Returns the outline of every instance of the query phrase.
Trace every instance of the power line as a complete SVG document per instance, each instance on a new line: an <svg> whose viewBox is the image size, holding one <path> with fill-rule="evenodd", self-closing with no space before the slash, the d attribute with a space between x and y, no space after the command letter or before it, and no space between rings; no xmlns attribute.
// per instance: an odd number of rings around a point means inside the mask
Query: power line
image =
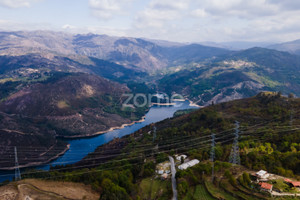
<svg viewBox="0 0 300 200"><path fill-rule="evenodd" d="M16 181L21 180L21 175L18 161L17 148L18 147L14 147L15 155L15 179Z"/></svg>
<svg viewBox="0 0 300 200"><path fill-rule="evenodd" d="M239 146L239 124L240 124L237 120L235 123L236 128L235 129L235 136L231 152L229 159L229 161L230 163L240 165L240 161Z"/></svg>
<svg viewBox="0 0 300 200"><path fill-rule="evenodd" d="M212 183L214 179L214 165L215 151L215 146L216 144L215 139L215 135L213 132L211 136L212 137L211 150L211 157L210 159L212 163Z"/></svg>

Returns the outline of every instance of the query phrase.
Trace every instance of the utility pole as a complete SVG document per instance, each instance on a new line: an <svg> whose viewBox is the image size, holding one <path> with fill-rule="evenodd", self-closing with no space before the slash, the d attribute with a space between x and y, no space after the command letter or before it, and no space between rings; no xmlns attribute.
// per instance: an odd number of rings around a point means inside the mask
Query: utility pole
<svg viewBox="0 0 300 200"><path fill-rule="evenodd" d="M212 163L212 183L214 179L214 165L215 151L215 146L216 144L215 139L215 135L213 132L211 136L212 137L211 150L210 155L210 159Z"/></svg>
<svg viewBox="0 0 300 200"><path fill-rule="evenodd" d="M230 163L240 165L240 161L239 146L239 129L240 125L238 124L240 124L237 120L235 123L236 128L235 126L235 136L234 141L232 147L231 153L229 159L229 161Z"/></svg>
<svg viewBox="0 0 300 200"><path fill-rule="evenodd" d="M15 156L15 181L21 180L21 176L18 160L17 149L16 145L14 148Z"/></svg>

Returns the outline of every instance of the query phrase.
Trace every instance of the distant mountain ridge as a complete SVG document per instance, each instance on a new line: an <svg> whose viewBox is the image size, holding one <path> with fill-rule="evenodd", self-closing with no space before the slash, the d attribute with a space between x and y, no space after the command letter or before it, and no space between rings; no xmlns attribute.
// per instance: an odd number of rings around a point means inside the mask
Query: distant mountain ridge
<svg viewBox="0 0 300 200"><path fill-rule="evenodd" d="M200 105L208 105L212 103L224 102L235 99L239 99L252 96L262 91L281 91L287 94L291 92L299 96L300 94L300 57L286 52L281 52L274 50L259 48L253 48L242 51L234 52L225 56L220 56L207 65L196 64L192 67L188 69L183 69L177 72L165 76L159 80L159 88L170 94L174 92L179 93L196 102Z"/></svg>
<svg viewBox="0 0 300 200"><path fill-rule="evenodd" d="M75 35L60 32L44 31L26 32L21 31L17 32L0 32L0 55L10 55L14 56L18 55L22 55L30 53L38 53L45 56L54 55L63 55L65 56L76 55L92 57L111 61L137 70L148 71L158 70L182 61L181 57L178 61L174 55L190 53L195 56L198 53L195 58L189 58L184 61L201 61L214 56L228 53L229 51L225 49L217 48L194 44L193 45L173 46L172 47L163 45L161 46L156 43L142 39L125 37L113 37L105 35L87 34L83 35L79 34ZM201 56L199 56L199 51L201 52Z"/></svg>
<svg viewBox="0 0 300 200"><path fill-rule="evenodd" d="M300 39L298 40L296 40L288 42L272 45L268 46L268 48L272 49L276 49L276 50L289 52L295 54L300 55Z"/></svg>

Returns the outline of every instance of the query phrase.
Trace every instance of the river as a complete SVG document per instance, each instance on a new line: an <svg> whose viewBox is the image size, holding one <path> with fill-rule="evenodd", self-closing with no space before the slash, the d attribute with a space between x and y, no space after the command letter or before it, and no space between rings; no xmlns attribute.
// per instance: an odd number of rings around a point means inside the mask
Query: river
<svg viewBox="0 0 300 200"><path fill-rule="evenodd" d="M188 109L193 108L198 108L194 106L191 106L189 101L176 101L175 105L169 106L162 106L156 105L152 106L148 112L145 116L145 120L143 122L139 122L129 126L123 127L125 128L114 130L94 137L75 139L70 139L66 140L70 145L70 149L63 155L57 159L45 165L37 167L35 168L38 169L49 170L51 165L53 166L58 165L72 164L77 162L84 158L89 152L94 152L97 147L109 142L115 138L119 138L133 133L138 130L152 123L158 122L168 118L173 117L173 114L178 110ZM11 181L14 176L14 171L0 171L0 182L4 182L2 181L10 179ZM21 172L23 171L26 169L22 169Z"/></svg>

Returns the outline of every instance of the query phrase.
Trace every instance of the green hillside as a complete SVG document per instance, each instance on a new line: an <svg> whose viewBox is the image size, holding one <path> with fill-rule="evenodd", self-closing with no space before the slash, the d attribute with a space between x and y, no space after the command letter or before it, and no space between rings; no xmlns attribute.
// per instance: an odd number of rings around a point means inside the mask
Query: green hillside
<svg viewBox="0 0 300 200"><path fill-rule="evenodd" d="M179 71L162 77L158 82L159 88L163 91L170 93L174 92L182 94L200 105L209 105L212 101L217 102L221 102L253 96L259 92L264 91L281 91L285 94L293 93L300 96L300 61L300 57L284 52L260 48L253 48L243 51L235 52L229 55L219 57L209 64L194 63L187 68L183 68Z"/></svg>
<svg viewBox="0 0 300 200"><path fill-rule="evenodd" d="M47 177L51 179L85 182L90 184L102 194L122 195L123 199L139 199L142 191L147 189L147 182L151 185L150 177L156 182L155 164L168 160L167 155L171 155L183 153L188 155L189 159L199 159L201 163L187 170L177 172L177 187L180 199L192 199L202 197L208 199L216 198L235 199L270 199L268 195L260 192L257 186L251 188L247 174L263 169L267 170L272 173L299 180L300 150L300 134L299 130L300 114L300 100L282 97L278 93L260 93L260 94L251 98L223 103L201 109L188 114L165 120L156 124L157 130L156 136L153 141L153 125L148 126L131 135L111 142L102 146L75 165L53 168L51 172L38 173L32 177ZM240 121L239 130L240 134L239 143L241 166L233 166L228 163L234 136L235 121ZM211 133L216 133L215 162L215 181L211 183L211 172L212 166L209 160L211 148ZM162 190L155 198L166 199L171 198L171 190L162 185ZM123 176L130 177L123 180Z"/></svg>

